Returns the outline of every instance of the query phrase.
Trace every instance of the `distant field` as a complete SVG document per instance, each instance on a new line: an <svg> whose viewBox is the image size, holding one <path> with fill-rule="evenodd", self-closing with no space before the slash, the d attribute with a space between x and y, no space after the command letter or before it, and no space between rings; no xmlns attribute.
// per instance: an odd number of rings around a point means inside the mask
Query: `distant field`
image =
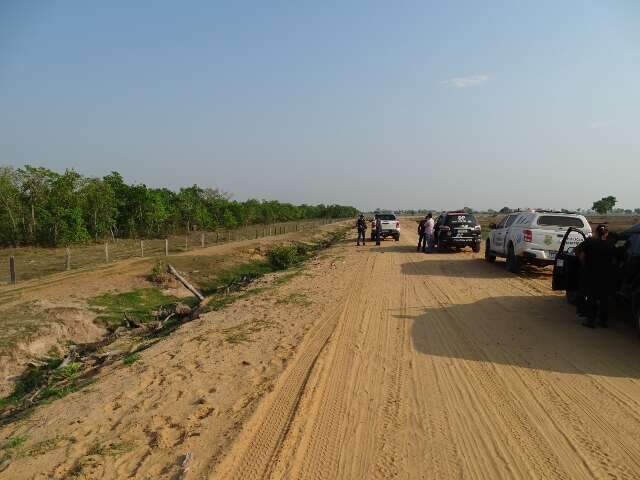
<svg viewBox="0 0 640 480"><path fill-rule="evenodd" d="M227 231L209 232L193 232L187 235L169 236L169 253L179 253L201 247L203 234L206 246L235 241L251 239L311 229L328 221L324 219L299 222L289 222L270 225L256 225ZM66 267L66 248L57 248L20 247L0 249L0 285L9 283L9 257L14 255L18 282L29 280L64 271ZM91 267L104 264L106 260L104 243L99 244L77 245L71 246L71 269ZM142 256L140 240L128 239L120 239L108 243L109 262ZM144 257L162 256L165 252L165 239L144 239Z"/></svg>

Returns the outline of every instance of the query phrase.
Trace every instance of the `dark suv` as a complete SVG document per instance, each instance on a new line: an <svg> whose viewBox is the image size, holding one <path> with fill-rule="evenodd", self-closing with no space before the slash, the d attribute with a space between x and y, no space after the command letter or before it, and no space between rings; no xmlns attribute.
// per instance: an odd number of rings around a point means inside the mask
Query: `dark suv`
<svg viewBox="0 0 640 480"><path fill-rule="evenodd" d="M617 297L629 306L635 326L640 332L640 224L637 224L618 236L616 244L618 253L617 260L616 278L612 279L616 286ZM566 292L568 303L575 304L579 296L580 280L580 263L575 253L575 244L571 245L567 240L572 231L586 238L584 234L577 229L571 228L566 232L555 260L552 283L552 289Z"/></svg>
<svg viewBox="0 0 640 480"><path fill-rule="evenodd" d="M461 211L452 211L448 212L443 212L437 219L435 224L434 233L435 242L439 248L463 248L468 246L472 248L474 252L480 252L481 234L481 227L474 215Z"/></svg>

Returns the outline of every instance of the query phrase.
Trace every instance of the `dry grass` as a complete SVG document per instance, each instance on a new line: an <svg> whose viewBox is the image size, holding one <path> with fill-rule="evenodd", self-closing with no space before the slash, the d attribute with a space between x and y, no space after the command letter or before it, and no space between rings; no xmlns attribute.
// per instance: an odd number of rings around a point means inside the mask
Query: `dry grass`
<svg viewBox="0 0 640 480"><path fill-rule="evenodd" d="M25 302L0 311L0 356L7 354L15 348L18 343L23 342L25 343L36 336L49 323L55 320L55 316L52 315L45 309L40 308L35 302Z"/></svg>
<svg viewBox="0 0 640 480"><path fill-rule="evenodd" d="M9 274L8 259L10 255L15 257L17 277L18 282L38 278L55 273L64 272L66 265L66 248L19 247L0 249L0 284L9 282ZM236 241L253 239L271 234L289 233L295 231L304 231L311 230L324 223L324 220L312 220L303 222L290 222L267 226L251 226L228 231L210 232L193 232L187 237L183 235L169 236L169 253L174 254L201 248L201 236L205 235L205 246ZM93 267L106 264L106 260L104 242L96 244L71 246L71 269ZM140 240L124 239L109 242L109 262L141 257ZM165 256L165 239L146 239L144 243L144 257L154 257Z"/></svg>

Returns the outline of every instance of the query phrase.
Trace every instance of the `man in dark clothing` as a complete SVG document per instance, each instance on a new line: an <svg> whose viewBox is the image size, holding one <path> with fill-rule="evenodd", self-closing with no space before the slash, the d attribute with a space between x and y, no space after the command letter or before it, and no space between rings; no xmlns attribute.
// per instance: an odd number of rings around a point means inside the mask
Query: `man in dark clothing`
<svg viewBox="0 0 640 480"><path fill-rule="evenodd" d="M588 319L582 324L591 328L595 328L596 316L601 326L608 327L608 300L614 289L615 265L616 251L614 246L608 239L608 228L605 224L597 226L595 236L585 240L578 248L578 255L582 264L582 282L585 296L584 303L584 313Z"/></svg>
<svg viewBox="0 0 640 480"><path fill-rule="evenodd" d="M425 226L427 219L427 217L426 217L420 221L418 225L418 242L417 251L420 251L421 247L425 248L426 244L425 233Z"/></svg>
<svg viewBox="0 0 640 480"><path fill-rule="evenodd" d="M360 214L356 225L358 233L357 242L358 247L360 245L360 241L362 238L362 244L364 247L365 243L365 236L367 227L365 219L363 214Z"/></svg>

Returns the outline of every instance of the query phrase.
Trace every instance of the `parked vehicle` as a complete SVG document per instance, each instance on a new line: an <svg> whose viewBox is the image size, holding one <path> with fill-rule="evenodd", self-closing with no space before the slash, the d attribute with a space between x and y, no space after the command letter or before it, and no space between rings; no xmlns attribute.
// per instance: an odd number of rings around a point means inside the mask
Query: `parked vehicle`
<svg viewBox="0 0 640 480"><path fill-rule="evenodd" d="M400 223L395 214L388 212L376 212L376 214L381 221L382 230L381 231L381 241L387 237L393 237L395 241L399 241L400 237ZM371 237L371 241L375 241L375 218L372 223Z"/></svg>
<svg viewBox="0 0 640 480"><path fill-rule="evenodd" d="M554 264L561 242L570 228L572 232L566 239L567 246L575 246L582 241L582 237L591 235L591 228L585 217L579 214L540 210L538 211L516 212L506 216L497 224L491 224L491 232L485 244L485 259L490 262L494 262L497 257L505 257L508 270L516 274L520 271L522 264L527 263L541 266Z"/></svg>
<svg viewBox="0 0 640 480"><path fill-rule="evenodd" d="M640 331L640 223L621 234L618 239L618 267L616 271L616 278L612 279L615 284L618 298L629 307L635 327ZM586 236L579 229L569 228L565 234L558 251L554 265L552 284L552 289L566 292L567 301L574 305L579 295L581 265L575 253L575 245L569 240L569 236L578 235L584 240Z"/></svg>
<svg viewBox="0 0 640 480"><path fill-rule="evenodd" d="M474 215L461 211L444 212L437 218L434 228L434 234L435 242L439 248L463 248L468 246L472 248L474 252L480 252L481 232L481 227Z"/></svg>

